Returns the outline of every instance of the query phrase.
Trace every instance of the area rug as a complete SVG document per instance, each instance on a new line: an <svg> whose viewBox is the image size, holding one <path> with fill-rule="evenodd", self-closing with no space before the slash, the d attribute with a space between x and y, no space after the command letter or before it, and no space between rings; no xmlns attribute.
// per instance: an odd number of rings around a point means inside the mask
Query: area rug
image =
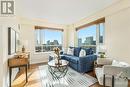
<svg viewBox="0 0 130 87"><path fill-rule="evenodd" d="M93 77L86 74L81 74L70 68L68 68L68 71L66 75L62 78L56 79L57 78L54 79L48 70L48 66L46 65L42 65L44 66L39 66L41 81L42 79L42 87L88 87L92 85L97 82L97 79Z"/></svg>

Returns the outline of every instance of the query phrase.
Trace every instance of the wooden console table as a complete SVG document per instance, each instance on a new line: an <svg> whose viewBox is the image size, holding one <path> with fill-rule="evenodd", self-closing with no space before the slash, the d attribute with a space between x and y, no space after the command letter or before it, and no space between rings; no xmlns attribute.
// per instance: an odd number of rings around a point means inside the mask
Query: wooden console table
<svg viewBox="0 0 130 87"><path fill-rule="evenodd" d="M25 67L26 77L26 84L28 82L27 73L28 62L29 64L28 59L29 58L24 58L20 57L22 58L18 57L14 57L16 58L11 58L8 60L9 74L9 87L11 87L11 78L12 72L12 68L16 68Z"/></svg>
<svg viewBox="0 0 130 87"><path fill-rule="evenodd" d="M28 68L30 68L30 52L26 52L22 53L24 52L20 52L16 54L15 57L22 58L27 58L28 60Z"/></svg>

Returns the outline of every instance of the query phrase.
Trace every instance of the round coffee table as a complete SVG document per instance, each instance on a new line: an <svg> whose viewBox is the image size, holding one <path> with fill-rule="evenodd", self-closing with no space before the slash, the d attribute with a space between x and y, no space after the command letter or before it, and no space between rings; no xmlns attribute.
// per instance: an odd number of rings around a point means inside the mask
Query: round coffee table
<svg viewBox="0 0 130 87"><path fill-rule="evenodd" d="M61 64L57 65L56 63L55 65L55 60L52 60L48 62L48 69L51 74L53 77L54 78L61 78L65 76L68 70L68 66L69 62L65 60L60 60Z"/></svg>

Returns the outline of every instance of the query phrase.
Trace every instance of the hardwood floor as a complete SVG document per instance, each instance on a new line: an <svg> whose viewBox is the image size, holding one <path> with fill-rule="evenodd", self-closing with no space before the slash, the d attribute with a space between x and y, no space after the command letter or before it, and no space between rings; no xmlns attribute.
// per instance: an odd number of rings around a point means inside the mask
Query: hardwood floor
<svg viewBox="0 0 130 87"><path fill-rule="evenodd" d="M41 76L40 78L38 66L45 65L45 63L41 63L39 64L35 64L30 66L30 69L28 69L28 83L25 83L25 73L23 69L25 68L21 68L20 72L18 74L12 84L12 87L42 87ZM93 85L89 87L104 87L102 86L97 83L96 83ZM88 72L90 73L86 73L92 76L94 76L93 72ZM130 80L129 82L129 87L130 87Z"/></svg>

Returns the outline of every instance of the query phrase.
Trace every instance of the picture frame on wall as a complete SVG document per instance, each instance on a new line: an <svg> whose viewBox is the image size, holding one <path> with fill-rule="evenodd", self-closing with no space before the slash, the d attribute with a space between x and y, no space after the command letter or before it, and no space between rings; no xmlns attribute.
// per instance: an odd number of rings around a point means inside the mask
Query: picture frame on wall
<svg viewBox="0 0 130 87"><path fill-rule="evenodd" d="M9 27L8 28L8 54L10 55L15 53L18 52L19 48L20 41L19 38L19 33L14 30L13 28Z"/></svg>
<svg viewBox="0 0 130 87"><path fill-rule="evenodd" d="M15 30L10 27L8 29L8 54L10 55L15 53L16 52L15 49L16 49L15 46Z"/></svg>

